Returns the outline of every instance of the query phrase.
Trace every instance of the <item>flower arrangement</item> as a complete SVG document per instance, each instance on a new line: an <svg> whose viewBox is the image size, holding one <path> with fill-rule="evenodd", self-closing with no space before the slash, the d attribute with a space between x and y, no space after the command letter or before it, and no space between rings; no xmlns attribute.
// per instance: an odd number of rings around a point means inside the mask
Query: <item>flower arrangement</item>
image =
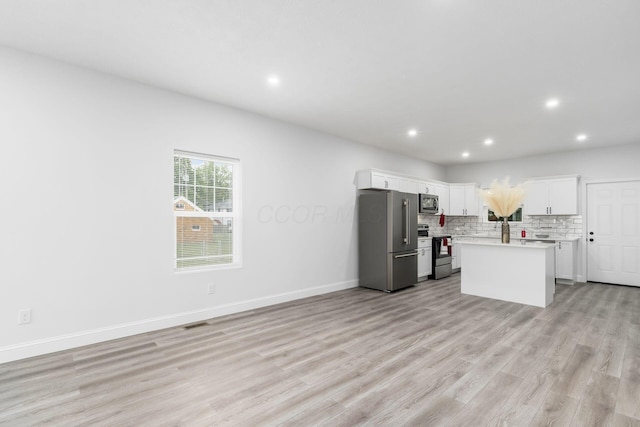
<svg viewBox="0 0 640 427"><path fill-rule="evenodd" d="M525 192L522 184L513 187L509 185L509 177L506 177L501 183L494 179L489 189L480 191L480 194L483 200L489 208L494 212L496 216L505 218L508 217L514 213L522 203Z"/></svg>
<svg viewBox="0 0 640 427"><path fill-rule="evenodd" d="M512 187L509 184L509 177L507 177L501 182L494 180L488 190L482 190L480 194L482 198L487 205L494 213L498 217L503 218L502 233L502 243L510 244L510 232L508 219L518 208L522 203L525 192L522 184Z"/></svg>

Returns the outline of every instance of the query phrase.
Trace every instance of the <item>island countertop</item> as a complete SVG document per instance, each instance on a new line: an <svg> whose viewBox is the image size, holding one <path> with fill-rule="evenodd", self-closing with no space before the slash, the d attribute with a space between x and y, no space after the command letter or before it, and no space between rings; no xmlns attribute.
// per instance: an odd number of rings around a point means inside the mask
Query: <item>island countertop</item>
<svg viewBox="0 0 640 427"><path fill-rule="evenodd" d="M462 245L494 246L497 246L506 248L510 248L529 249L536 248L545 249L549 247L553 247L556 245L553 243L545 243L537 241L533 242L529 242L523 243L519 241L506 244L499 241L494 242L482 241L469 241L461 240L456 243Z"/></svg>
<svg viewBox="0 0 640 427"><path fill-rule="evenodd" d="M580 240L583 237L565 237L554 235L550 235L547 237L535 237L535 235L531 235L530 234L524 238L517 236L512 236L511 239L512 243L514 242L527 241L543 241L547 242L569 241L571 242ZM453 234L452 237L457 240L461 242L465 239L482 239L501 240L501 235L477 234Z"/></svg>

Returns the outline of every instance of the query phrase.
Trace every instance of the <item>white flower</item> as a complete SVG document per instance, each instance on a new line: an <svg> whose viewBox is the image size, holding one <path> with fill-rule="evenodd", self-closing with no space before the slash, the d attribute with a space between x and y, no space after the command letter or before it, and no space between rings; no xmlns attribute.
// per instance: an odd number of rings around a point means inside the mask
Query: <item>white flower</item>
<svg viewBox="0 0 640 427"><path fill-rule="evenodd" d="M494 212L497 217L508 217L514 213L522 203L525 192L522 184L512 187L509 184L509 177L505 177L505 179L500 183L495 179L488 190L481 190L480 195L488 207Z"/></svg>

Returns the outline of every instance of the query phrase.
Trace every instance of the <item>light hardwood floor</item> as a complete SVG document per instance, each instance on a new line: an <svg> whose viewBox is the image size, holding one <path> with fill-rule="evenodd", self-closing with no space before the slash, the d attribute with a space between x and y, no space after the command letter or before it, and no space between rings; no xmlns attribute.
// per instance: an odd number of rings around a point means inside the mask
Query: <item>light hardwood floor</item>
<svg viewBox="0 0 640 427"><path fill-rule="evenodd" d="M640 426L640 288L596 284L558 285L554 304L544 309L460 294L459 274L392 294L356 288L214 319L192 328L179 327L21 361L0 365L0 426L58 425L161 426L284 425L288 426L425 425L475 426L487 425Z"/></svg>

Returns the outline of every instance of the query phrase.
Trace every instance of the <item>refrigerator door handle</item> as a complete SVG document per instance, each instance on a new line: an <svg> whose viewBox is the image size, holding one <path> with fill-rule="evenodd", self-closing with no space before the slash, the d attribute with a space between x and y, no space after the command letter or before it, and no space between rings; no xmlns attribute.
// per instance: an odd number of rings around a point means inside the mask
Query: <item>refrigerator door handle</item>
<svg viewBox="0 0 640 427"><path fill-rule="evenodd" d="M403 199L403 208L405 212L405 235L403 239L404 244L410 244L410 220L409 216L410 208L410 200L408 199Z"/></svg>
<svg viewBox="0 0 640 427"><path fill-rule="evenodd" d="M397 255L393 257L395 258L401 258L413 256L417 256L418 254L418 252L414 252L414 253L405 254L401 255Z"/></svg>

